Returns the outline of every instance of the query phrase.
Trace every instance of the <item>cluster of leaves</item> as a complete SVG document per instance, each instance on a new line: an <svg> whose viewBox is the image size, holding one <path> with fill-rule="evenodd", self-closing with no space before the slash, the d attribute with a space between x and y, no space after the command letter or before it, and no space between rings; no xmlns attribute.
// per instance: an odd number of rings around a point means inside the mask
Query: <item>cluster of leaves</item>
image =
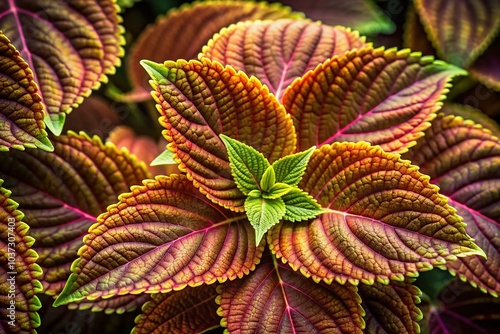
<svg viewBox="0 0 500 334"><path fill-rule="evenodd" d="M500 2L482 0L405 2L404 44L411 49L374 47L360 32L377 41L377 34L392 32L395 26L372 1L282 1L302 14L282 5L241 1L203 1L173 9L141 33L129 54L127 70L133 90L121 94L120 79L103 87L108 96L136 111L129 124L140 132L153 97L168 148L152 164L171 164L166 168L145 166L161 151L155 139L134 136L133 130L117 127L105 144L100 137L62 129L79 129L86 121L95 130L98 118L116 119L107 103L87 97L119 66L125 38L118 11L143 4L135 0L37 1L11 0L0 5L0 94L1 98L0 153L1 276L14 278L0 284L0 331L10 333L49 332L57 326L51 319L63 317L83 331L96 331L89 321L100 322L107 314L130 312L141 308L132 333L194 333L225 328L229 332L286 333L290 332L395 333L485 331L495 327L493 314L500 291L500 206L500 126L481 112L463 105L443 101L447 94L460 101L479 81L491 89L500 89L497 51L500 26ZM440 278L432 300L417 287L427 288L425 278L414 279L435 266L450 272L468 284ZM75 318L86 309L104 314L83 323ZM109 332L117 332L116 322L107 322Z"/></svg>

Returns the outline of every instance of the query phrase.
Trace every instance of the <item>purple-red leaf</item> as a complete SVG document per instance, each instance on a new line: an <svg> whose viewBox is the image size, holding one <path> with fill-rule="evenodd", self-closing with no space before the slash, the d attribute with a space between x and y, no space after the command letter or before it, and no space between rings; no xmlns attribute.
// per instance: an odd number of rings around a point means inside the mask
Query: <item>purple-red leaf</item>
<svg viewBox="0 0 500 334"><path fill-rule="evenodd" d="M419 53L412 53L407 49L398 51L394 49L385 50L381 48L375 49L369 47L350 51L341 56L336 56L317 66L315 70L294 81L284 94L283 103L286 109L292 116L297 133L299 152L315 145L319 146L337 141L367 141L375 145L380 145L385 151L402 153L408 150L430 125L429 121L433 119L449 86L448 82L456 75L465 74L463 70L439 61L433 61L432 57L421 57Z"/></svg>
<svg viewBox="0 0 500 334"><path fill-rule="evenodd" d="M152 295L152 300L143 306L141 315L136 318L136 327L132 330L132 334L151 334L174 333L201 333L212 328L219 327L220 318L217 314L217 310L218 306L215 301L217 294L217 284L203 285L195 288L187 287L179 291L174 291L164 294L156 294Z"/></svg>
<svg viewBox="0 0 500 334"><path fill-rule="evenodd" d="M388 285L384 285L376 282L372 285L359 284L358 288L358 292L362 300L362 306L366 313L365 320L366 324L365 333L370 334L401 334L406 333L411 334L421 332L417 321L422 320L422 313L416 304L420 302L420 290L410 283L404 282L392 282Z"/></svg>
<svg viewBox="0 0 500 334"><path fill-rule="evenodd" d="M254 75L264 84L268 86L270 91L281 101L284 92L294 79L302 76L307 72L314 69L318 64L335 55L340 55L352 49L367 46L364 37L359 37L359 33L340 27L332 27L303 20L283 20L274 21L242 22L221 30L203 49L203 54L199 57L205 57L231 66L244 72L249 76Z"/></svg>
<svg viewBox="0 0 500 334"><path fill-rule="evenodd" d="M230 333L362 333L364 323L362 319L363 313L356 287L352 285L343 286L334 282L332 284L316 283L276 260L273 255L266 255L256 270L243 279L225 283L218 288L220 295L217 300L220 306L218 313L224 318L221 323Z"/></svg>
<svg viewBox="0 0 500 334"><path fill-rule="evenodd" d="M0 29L0 73L1 77L0 84L0 151L8 150L10 147L22 150L26 147L38 147L47 151L54 150L48 138L43 120L44 116L43 108L36 84L33 79L33 72L28 68L28 64L21 58L19 53Z"/></svg>
<svg viewBox="0 0 500 334"><path fill-rule="evenodd" d="M121 35L120 19L117 13L118 8L113 0L86 0L82 1L72 0L67 1L59 0L42 1L20 0L10 0L0 2L0 28L12 42L34 73L34 81L39 85L39 93L46 108L46 125L57 135L61 134L66 114L83 102L83 97L88 96L93 88L98 88L101 81L106 81L106 74L114 74L115 66L120 64L119 57L123 52L120 46L123 42Z"/></svg>
<svg viewBox="0 0 500 334"><path fill-rule="evenodd" d="M484 254L471 240L465 231L465 225L452 207L447 204L446 198L438 193L438 188L430 183L428 177L420 173L417 167L404 160L400 160L398 155L389 154L377 147L361 143L337 143L322 146L313 153L299 187L315 198L322 207L331 210L312 221L291 223L284 221L271 230L268 239L272 250L284 261L307 276L319 281L344 283L348 281L354 284L361 282L371 284L375 281L387 284L389 279L401 281L407 276L417 276L418 271L426 270L461 256Z"/></svg>
<svg viewBox="0 0 500 334"><path fill-rule="evenodd" d="M204 1L184 5L179 9L173 9L155 23L144 30L133 47L128 63L128 71L131 75L131 81L135 87L133 91L123 98L130 100L142 101L149 98L149 87L148 82L149 78L139 64L140 60L145 59L160 62L167 60L186 59L194 59L210 38L221 29L233 23L250 20L273 20L282 18L299 19L304 18L303 14L291 12L290 8L277 4L268 4L261 2L211 1ZM157 42L160 37L161 43Z"/></svg>
<svg viewBox="0 0 500 334"><path fill-rule="evenodd" d="M145 61L141 62L152 78L153 97L158 104L157 108L161 115L159 122L168 129L163 133L174 149L174 158L180 164L179 168L187 173L188 177L193 180L195 186L211 200L234 211L243 211L244 196L236 186L231 173L226 149L219 135L224 134L251 146L263 154L271 163L281 157L294 153L296 140L291 118L271 93L254 77L249 78L242 72L237 72L230 66L223 67L220 63L204 59L200 62L195 60L188 61L180 60L176 62L166 61L163 65Z"/></svg>
<svg viewBox="0 0 500 334"><path fill-rule="evenodd" d="M478 246L486 252L487 259L477 256L459 259L446 265L447 269L465 279L475 286L496 296L500 294L500 238L500 204L500 141L488 131L470 121L464 121L461 117L445 116L436 120L426 134L409 153L408 157L416 164L420 166L422 172L431 177L431 182L439 186L440 193L448 197L450 205L454 207L463 218L467 225L466 230L475 240Z"/></svg>
<svg viewBox="0 0 500 334"><path fill-rule="evenodd" d="M10 191L2 187L3 182L0 178L0 242L2 251L0 253L0 275L2 279L0 283L0 333L34 333L36 327L40 326L40 319L36 311L41 307L40 301L35 295L43 289L38 279L41 274L41 268L35 263L38 255L31 247L34 241L31 237L27 236L29 226L22 221L24 215L17 210L18 204L10 198Z"/></svg>
<svg viewBox="0 0 500 334"><path fill-rule="evenodd" d="M45 293L53 294L59 293L70 273L70 265L77 257L77 250L83 245L82 238L101 212L105 212L108 205L116 202L118 195L129 190L130 186L138 184L145 178L151 177L143 164L139 163L126 152L118 150L111 143L104 145L96 136L93 140L83 134L77 135L70 132L67 136L51 137L55 149L52 154L36 149L28 149L24 152L14 151L0 156L0 178L5 179L5 185L13 192L12 198L18 202L25 216L24 221L30 226L29 235L37 239L32 248L40 254L37 263L43 268L43 274L40 279L44 287Z"/></svg>
<svg viewBox="0 0 500 334"><path fill-rule="evenodd" d="M495 0L462 0L458 1L438 0L416 0L415 5L416 9L433 45L441 59L458 66L465 68L471 65L480 54L486 49L498 32L500 28L500 2Z"/></svg>
<svg viewBox="0 0 500 334"><path fill-rule="evenodd" d="M498 36L491 44L488 48L475 62L469 69L470 75L478 80L482 83L496 90L496 91L500 91L500 57L498 56L500 53L500 36Z"/></svg>
<svg viewBox="0 0 500 334"><path fill-rule="evenodd" d="M187 286L196 286L240 278L254 269L261 256L263 246L255 247L255 234L245 214L232 212L213 203L197 190L185 176L173 175L144 181L144 185L132 187L131 193L121 195L119 203L109 207L107 212L99 216L98 222L89 229L89 233L84 239L85 244L77 253L81 256L72 265L73 274L69 278L65 288L54 304L55 306L81 300L127 294L167 292L181 289Z"/></svg>

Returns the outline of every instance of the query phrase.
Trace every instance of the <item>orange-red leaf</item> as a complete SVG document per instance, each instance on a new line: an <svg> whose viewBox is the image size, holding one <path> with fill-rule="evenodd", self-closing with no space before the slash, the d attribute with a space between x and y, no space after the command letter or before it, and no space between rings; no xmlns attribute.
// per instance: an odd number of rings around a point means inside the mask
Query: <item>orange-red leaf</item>
<svg viewBox="0 0 500 334"><path fill-rule="evenodd" d="M217 300L220 306L218 313L224 318L221 323L230 333L362 333L364 323L362 319L363 311L360 306L360 300L355 286L349 285L343 286L337 283L328 284L322 283L317 284L295 271L279 262L270 254L263 258L256 270L249 275L242 279L225 283L218 288L220 295Z"/></svg>
<svg viewBox="0 0 500 334"><path fill-rule="evenodd" d="M60 136L51 138L54 145L54 152L50 153L35 149L28 149L24 151L13 151L6 155L0 155L0 178L5 179L5 185L13 192L12 198L18 202L22 211L25 215L24 221L30 226L29 235L37 239L32 248L40 254L37 263L43 268L43 274L40 278L46 294L56 294L61 291L70 273L70 265L77 257L77 250L83 245L82 238L101 212L105 212L107 206L116 202L118 195L129 190L131 185L138 184L145 178L151 177L144 165L138 162L126 152L118 150L112 143L104 145L96 136L92 139L84 134L78 135L70 132L67 136Z"/></svg>
<svg viewBox="0 0 500 334"><path fill-rule="evenodd" d="M304 150L314 145L318 146L336 141L365 141L381 146L385 151L402 153L408 150L430 125L429 121L435 117L435 113L440 107L443 94L447 92L448 83L453 76L466 73L464 71L440 61L433 61L433 57L421 57L419 53L412 53L408 50L382 49L366 48L350 51L341 56L336 56L317 66L315 70L294 81L284 94L283 103L287 111L292 115L298 138L298 151Z"/></svg>
<svg viewBox="0 0 500 334"><path fill-rule="evenodd" d="M151 300L151 296L148 294L141 294L135 295L114 296L110 298L99 298L96 300L88 301L90 300L82 300L78 302L68 304L68 309L72 310L76 309L81 310L87 310L89 309L93 312L103 312L107 314L115 313L120 314L127 312L131 312L139 308L139 309L147 302Z"/></svg>
<svg viewBox="0 0 500 334"><path fill-rule="evenodd" d="M204 59L200 62L195 60L188 61L180 60L176 62L166 61L163 65L143 60L144 66L152 77L153 97L158 104L157 108L161 115L160 122L167 130L163 133L174 149L174 159L180 163L179 168L187 173L188 177L194 181L194 185L211 200L235 211L243 211L244 196L237 188L232 177L226 149L218 135L224 134L251 146L260 152L271 162L294 152L296 140L291 118L271 93L254 77L249 78L243 72L237 72L230 66L223 67L220 63Z"/></svg>
<svg viewBox="0 0 500 334"><path fill-rule="evenodd" d="M31 247L35 241L27 235L29 228L22 220L24 215L17 210L18 204L9 198L12 192L2 187L3 182L0 178L0 243L1 247L0 258L0 300L0 332L8 334L13 333L34 333L36 327L40 326L40 319L37 312L41 305L36 293L40 292L42 288L38 279L41 274L41 268L35 263L38 255Z"/></svg>
<svg viewBox="0 0 500 334"><path fill-rule="evenodd" d="M432 182L440 187L440 193L448 197L450 205L457 209L458 214L462 216L467 224L466 230L474 238L476 243L486 252L487 259L477 256L462 258L447 264L446 268L455 273L475 286L494 295L500 295L500 238L500 205L500 141L488 131L470 121L465 121L460 117L446 116L436 120L426 134L409 153L409 157L412 161L420 166L422 172L430 176Z"/></svg>
<svg viewBox="0 0 500 334"><path fill-rule="evenodd" d="M264 84L268 86L270 91L281 101L284 92L294 79L302 76L307 72L334 55L340 55L352 49L367 46L364 37L360 37L358 33L342 27L332 27L303 20L292 20L285 19L276 21L242 22L221 30L203 49L203 54L199 57L206 57L231 66L244 72L249 76L254 75Z"/></svg>
<svg viewBox="0 0 500 334"><path fill-rule="evenodd" d="M0 2L0 28L12 42L33 71L34 81L39 85L39 93L46 108L46 125L57 135L61 134L66 114L81 103L84 96L88 96L92 89L99 87L99 82L106 80L106 74L113 74L122 54L121 43L123 45L122 30L119 25L120 19L117 13L118 8L113 0L89 0L81 1L73 0L65 1L61 0L39 1L12 0Z"/></svg>
<svg viewBox="0 0 500 334"><path fill-rule="evenodd" d="M37 147L49 151L54 150L48 138L43 120L44 114L41 99L37 92L37 86L33 79L33 72L28 68L28 64L21 58L19 53L0 29L0 74L2 78L0 84L0 151L8 150L10 147L24 150L24 147Z"/></svg>
<svg viewBox="0 0 500 334"><path fill-rule="evenodd" d="M217 314L217 305L215 301L217 294L217 284L211 285L203 285L195 288L187 287L179 291L175 291L164 294L152 294L152 300L143 306L141 315L136 318L136 327L132 330L132 334L150 334L173 333L201 333L212 328L219 327L220 318Z"/></svg>
<svg viewBox="0 0 500 334"><path fill-rule="evenodd" d="M400 160L398 155L388 154L379 148L361 143L337 143L323 146L314 152L299 187L315 198L323 207L332 210L311 221L292 223L284 221L272 229L268 239L272 250L293 268L316 280L358 283L360 281L371 284L375 281L387 284L390 279L401 281L407 276L416 276L418 271L426 270L461 256L484 254L472 241L465 231L465 225L452 207L448 205L445 197L439 195L438 188L430 183L428 177L420 173L417 168L406 161Z"/></svg>
<svg viewBox="0 0 500 334"><path fill-rule="evenodd" d="M121 195L119 203L109 207L107 212L98 217L98 222L89 229L89 233L84 239L85 244L77 253L81 256L72 265L73 274L69 278L65 288L56 301L55 306L81 300L127 294L166 292L182 289L187 286L195 286L240 278L254 269L261 256L263 246L256 247L254 230L249 223L246 215L225 209L211 202L193 186L185 176L173 175L144 181L144 185L132 187L131 193Z"/></svg>
<svg viewBox="0 0 500 334"><path fill-rule="evenodd" d="M261 2L213 1L204 1L184 5L177 9L173 9L155 23L144 30L133 47L128 64L128 70L131 76L131 81L135 87L133 92L127 94L126 99L141 101L149 98L149 87L148 82L149 78L139 64L139 60L146 59L159 62L166 60L187 59L194 59L209 39L222 28L228 26L233 23L250 20L273 20L281 18L300 19L304 14L291 12L290 8L277 4L268 4Z"/></svg>

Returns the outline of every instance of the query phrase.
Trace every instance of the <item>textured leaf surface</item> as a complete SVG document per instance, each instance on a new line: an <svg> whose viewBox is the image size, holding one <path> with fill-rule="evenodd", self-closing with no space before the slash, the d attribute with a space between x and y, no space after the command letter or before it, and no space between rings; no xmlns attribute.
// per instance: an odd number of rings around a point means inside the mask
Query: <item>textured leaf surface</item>
<svg viewBox="0 0 500 334"><path fill-rule="evenodd" d="M45 119L47 125L55 134L59 135L64 125L65 115L82 102L84 96L88 96L93 88L99 87L99 81L106 81L106 74L113 74L116 66L120 63L118 58L123 52L120 46L123 42L119 25L120 19L116 12L118 8L113 0L102 0L68 1L58 0L44 1L11 0L0 3L0 28L11 41L34 72L34 80L39 84L39 93L49 115Z"/></svg>
<svg viewBox="0 0 500 334"><path fill-rule="evenodd" d="M259 79L280 101L285 90L296 78L303 76L306 72L315 68L318 64L335 55L340 55L349 50L366 46L365 39L357 33L341 27L332 27L303 20L290 20L285 19L276 21L252 22L242 22L224 29L211 40L203 49L203 57L220 61Z"/></svg>
<svg viewBox="0 0 500 334"><path fill-rule="evenodd" d="M426 136L410 151L409 158L421 167L421 171L431 177L431 181L440 187L440 193L448 197L450 205L455 208L467 224L466 231L474 238L477 245L485 251L488 259L484 259L477 256L459 259L446 265L449 270L456 273L463 279L467 279L474 285L495 295L500 294L500 264L498 260L500 256L500 208L498 204L500 200L500 140L471 121L465 121L460 117L447 116L434 121L433 126L426 132Z"/></svg>
<svg viewBox="0 0 500 334"><path fill-rule="evenodd" d="M52 138L55 150L52 154L35 149L28 149L24 152L14 151L0 157L0 178L5 179L5 184L13 193L11 197L20 204L20 209L25 215L24 221L30 226L29 235L37 239L32 248L40 254L37 263L43 268L43 274L40 279L47 294L59 293L70 273L70 265L77 257L77 250L83 245L82 238L101 212L105 212L107 206L116 202L118 195L129 190L130 186L138 184L145 178L151 177L143 164L140 164L126 152L120 151L112 144L103 145L97 137L91 139L84 135L70 134Z"/></svg>
<svg viewBox="0 0 500 334"><path fill-rule="evenodd" d="M428 325L430 334L467 334L472 333L485 334L496 333L500 325L500 299L482 293L468 284L456 280L449 283L440 293L436 305L430 308Z"/></svg>
<svg viewBox="0 0 500 334"><path fill-rule="evenodd" d="M440 61L433 61L433 57L420 57L420 53L412 53L408 50L362 48L348 52L342 56L334 57L317 66L315 70L307 73L304 77L295 81L287 90L283 98L283 103L287 111L292 115L298 138L298 151L304 150L314 145L319 146L337 141L367 141L375 145L380 145L385 151L402 153L408 150L430 125L428 122L433 119L447 90L448 83L453 76L466 73L464 71Z"/></svg>
<svg viewBox="0 0 500 334"><path fill-rule="evenodd" d="M128 65L131 80L135 88L128 98L136 100L145 100L149 98L148 77L140 66L138 61L146 59L161 63L166 60L189 59L195 58L210 38L222 28L237 22L251 20L273 20L282 18L299 19L304 18L303 14L291 12L290 8L277 4L267 4L263 2L206 1L186 4L177 9L172 10L154 24L145 29L133 47ZM160 35L162 43L156 43Z"/></svg>
<svg viewBox="0 0 500 334"><path fill-rule="evenodd" d="M118 314L122 314L126 312L131 312L141 308L145 303L151 300L151 296L147 294L142 294L138 295L134 295L114 296L110 298L105 299L101 298L92 301L84 300L77 303L72 303L68 304L68 309L73 310L77 309L82 311L85 310L90 310L93 312L103 312L107 314L117 313Z"/></svg>
<svg viewBox="0 0 500 334"><path fill-rule="evenodd" d="M418 271L430 269L434 265L442 264L457 257L482 253L465 232L465 225L446 202L446 198L438 194L438 188L429 183L429 178L418 172L418 168L392 154L386 153L379 148L362 143L337 143L323 146L314 152L299 187L315 198L323 208L331 210L312 221L291 223L284 221L270 231L271 250L294 268L317 281L321 280L356 283L361 282L371 284L375 281L386 283L391 279L401 281L407 276L416 276Z"/></svg>
<svg viewBox="0 0 500 334"><path fill-rule="evenodd" d="M21 58L19 53L0 29L0 74L2 78L0 81L0 108L1 112L0 117L0 151L8 150L10 147L23 150L26 147L37 147L49 151L53 149L45 130L43 106L39 95L37 86L33 79L33 72L28 68L28 64Z"/></svg>
<svg viewBox="0 0 500 334"><path fill-rule="evenodd" d="M339 0L317 0L313 1L293 0L281 0L280 2L306 14L306 16L314 20L319 20L328 25L340 25L348 27L358 31L363 34L390 33L394 31L394 25L382 12L373 0L353 0L349 1Z"/></svg>
<svg viewBox="0 0 500 334"><path fill-rule="evenodd" d="M487 0L465 0L461 1L431 0L415 0L415 6L422 22L440 58L463 68L467 67L486 49L500 29L500 2Z"/></svg>
<svg viewBox="0 0 500 334"><path fill-rule="evenodd" d="M264 235L270 228L278 223L285 213L285 202L280 198L273 199L271 198L258 198L248 197L245 202L245 210L251 225L252 225L255 230L255 243L258 245Z"/></svg>
<svg viewBox="0 0 500 334"><path fill-rule="evenodd" d="M72 265L73 274L69 278L65 288L55 303L56 306L85 298L92 299L118 294L167 292L181 289L187 285L194 286L239 278L253 270L261 255L262 247L256 248L254 231L245 215L226 210L211 202L195 188L185 176L175 175L171 177L159 177L155 180L145 180L143 186L132 187L132 193L120 195L120 203L108 207L108 212L99 216L98 222L89 229L89 233L84 240L85 244L79 251L80 258Z"/></svg>
<svg viewBox="0 0 500 334"><path fill-rule="evenodd" d="M224 318L221 323L230 332L253 333L361 333L364 325L362 318L363 312L360 306L360 299L356 291L356 287L351 285L343 286L336 283L329 285L322 283L316 284L299 273L295 272L288 266L278 262L272 255L266 255L255 271L241 280L237 280L225 283L219 287L220 295L217 300L220 306L218 313Z"/></svg>
<svg viewBox="0 0 500 334"><path fill-rule="evenodd" d="M217 314L217 305L215 301L218 294L216 293L217 284L212 285L205 285L194 288L188 287L181 290L163 294L156 294L152 295L152 300L145 305L142 310L142 314L136 318L136 326L131 334L191 333L201 333L208 329L219 326L220 318Z"/></svg>
<svg viewBox="0 0 500 334"><path fill-rule="evenodd" d="M237 72L229 66L224 67L217 62L212 62L205 59L200 62L193 60L188 62L181 60L174 62L168 61L163 64L157 64L147 61L142 62L152 78L153 97L158 104L157 108L162 116L159 119L161 124L166 127L165 137L172 143L176 159L180 164L179 168L186 171L189 178L193 180L195 185L212 200L226 207L242 211L244 198L233 180L226 149L219 135L224 134L248 145L260 152L272 163L279 158L294 153L296 140L292 122L290 117L267 88L254 78L248 78L243 72Z"/></svg>
<svg viewBox="0 0 500 334"><path fill-rule="evenodd" d="M403 40L403 46L410 49L414 51L420 51L424 55L429 55L436 56L436 51L433 47L431 42L428 38L424 27L422 24L418 14L413 3L410 3L407 11L406 19L404 27Z"/></svg>
<svg viewBox="0 0 500 334"><path fill-rule="evenodd" d="M40 319L37 310L42 306L35 294L41 291L41 285L38 279L41 273L40 267L35 263L38 256L36 252L30 248L34 242L33 238L27 236L28 225L22 222L23 214L15 208L19 205L10 198L10 191L2 187L3 180L0 179L0 242L2 251L0 255L0 276L2 280L0 284L0 333L32 333L40 324Z"/></svg>
<svg viewBox="0 0 500 334"><path fill-rule="evenodd" d="M468 105L464 105L456 103L448 103L444 103L443 108L439 111L445 115L461 116L465 120L470 120L480 125L485 129L491 132L491 134L500 139L500 124L493 120L480 110L472 107Z"/></svg>
<svg viewBox="0 0 500 334"><path fill-rule="evenodd" d="M308 149L308 150L284 157L278 160L273 163L273 169L275 170L276 178L276 182L280 183L284 183L291 186L296 186L300 181L305 171L308 162L315 148L316 147L312 147Z"/></svg>
<svg viewBox="0 0 500 334"><path fill-rule="evenodd" d="M422 313L416 304L420 302L419 294L421 293L419 289L410 283L402 282L392 282L388 285L384 285L376 282L372 285L359 284L358 288L358 292L363 302L362 305L366 313L365 320L366 324L365 333L372 334L376 333L380 334L385 333L401 334L406 333L411 334L420 332L418 322L422 317Z"/></svg>
<svg viewBox="0 0 500 334"><path fill-rule="evenodd" d="M314 218L323 212L320 206L315 199L305 192L296 188L291 190L286 194L282 198L285 204L286 208L286 212L283 219L293 222L298 221Z"/></svg>

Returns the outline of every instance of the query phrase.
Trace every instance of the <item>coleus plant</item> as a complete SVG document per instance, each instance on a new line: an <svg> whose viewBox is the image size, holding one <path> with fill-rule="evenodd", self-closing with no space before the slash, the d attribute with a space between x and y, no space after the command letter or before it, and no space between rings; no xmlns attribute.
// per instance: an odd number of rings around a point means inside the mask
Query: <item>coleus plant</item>
<svg viewBox="0 0 500 334"><path fill-rule="evenodd" d="M302 21L240 23L222 30L204 49L199 61L142 62L153 79L154 94L171 151L183 175L157 176L155 180L133 156L95 138L72 133L46 141L40 114L48 95L37 96L33 75L20 60L11 42L5 39L10 58L26 71L13 71L12 82L22 82L31 97L18 98L32 111L39 128L25 151L2 155L3 215L16 218L17 268L27 273L17 283L22 296L17 307L22 310L22 330L32 332L39 322L36 312L40 305L35 293L59 294L72 269L74 273L55 304L70 303L71 307L124 312L146 303L133 332L197 332L223 325L230 331L309 331L372 332L418 332L421 313L417 306L420 292L411 282L418 272L438 264L493 295L498 295L497 191L499 142L489 131L459 117L436 115L452 76L465 73L457 68L407 50L375 49L355 32ZM223 26L247 18L304 18L301 14L271 6L231 3L230 8L246 9L235 15L223 5L210 2L167 15L170 20L228 13L211 34ZM230 142L260 160L265 169L245 187L238 175ZM259 221L245 205L246 201L283 199L285 213ZM21 11L7 9L3 17L8 24L17 11L34 18L41 10L17 0ZM120 50L116 17L110 14L114 26L103 40L116 41L99 54ZM300 175L289 178L275 166L302 157L302 166L284 166ZM116 197L144 179L143 186L137 186L97 218ZM399 153L420 167L431 179L419 173L417 167L398 157ZM431 311L429 325L439 323L442 317ZM488 260L466 234L466 230L487 253ZM20 148L27 135L21 139L7 147ZM289 200L292 193L300 193L303 201ZM110 1L100 1L98 7L111 9ZM23 55L44 51L28 48ZM34 145L55 153L36 151ZM89 92L80 89L77 100ZM381 145L382 150L359 140ZM11 225L2 226L2 237ZM6 268L7 257L2 258L2 268ZM286 214L295 208L295 217ZM2 294L10 288L2 286Z"/></svg>

